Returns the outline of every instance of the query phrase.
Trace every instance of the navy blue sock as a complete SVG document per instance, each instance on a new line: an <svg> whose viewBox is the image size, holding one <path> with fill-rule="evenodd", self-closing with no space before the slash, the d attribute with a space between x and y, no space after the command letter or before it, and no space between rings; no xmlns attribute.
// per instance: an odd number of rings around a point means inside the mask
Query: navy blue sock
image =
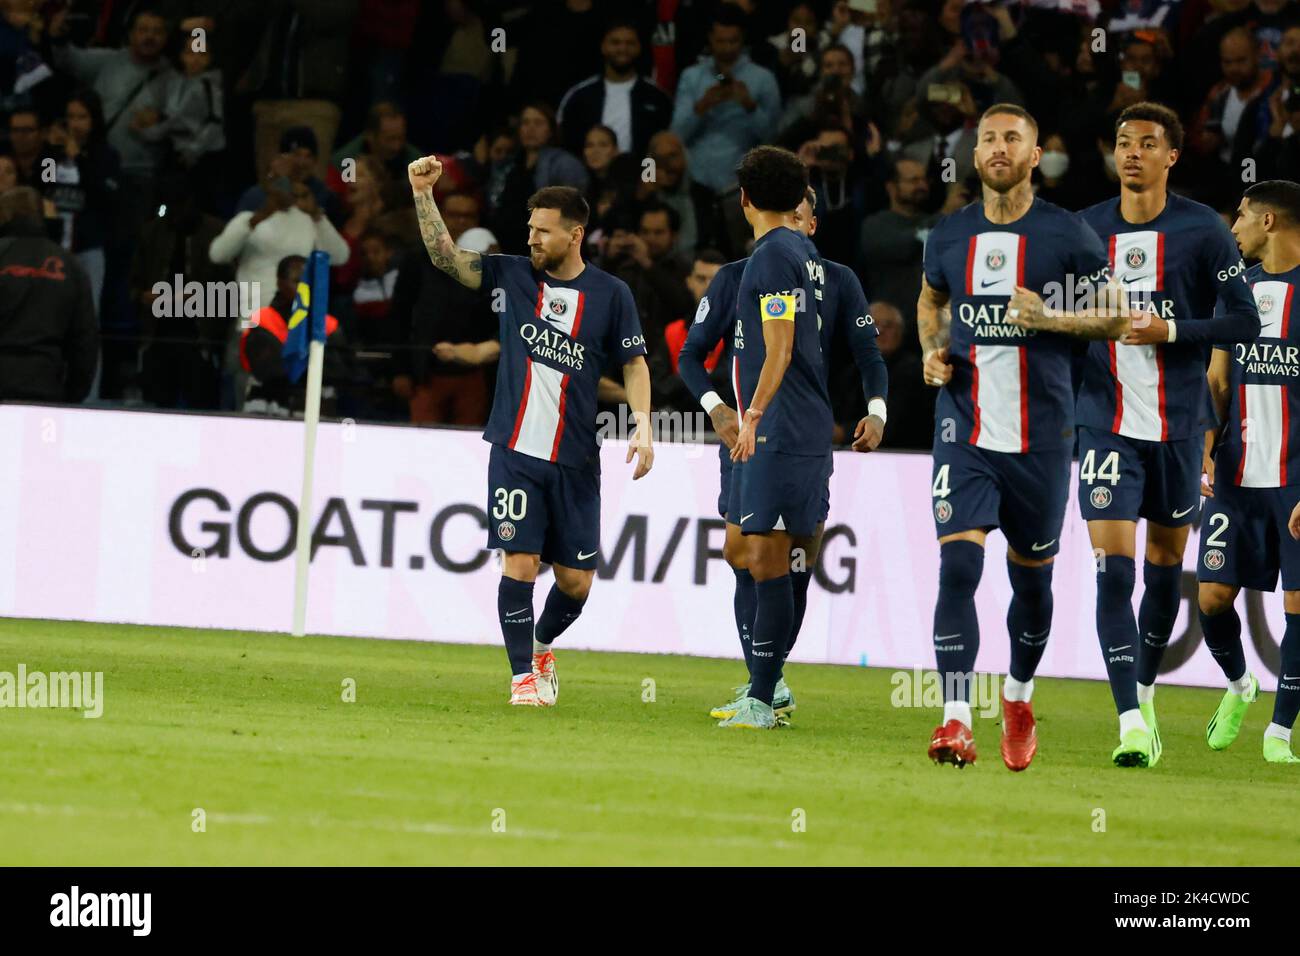
<svg viewBox="0 0 1300 956"><path fill-rule="evenodd" d="M1097 574L1096 627L1117 712L1121 713L1138 707L1136 680L1138 632L1131 601L1135 583L1135 560L1130 557L1106 555Z"/></svg>
<svg viewBox="0 0 1300 956"><path fill-rule="evenodd" d="M1300 667L1300 614L1287 613L1285 630L1280 649L1281 665L1272 722L1286 728L1292 728L1300 711Z"/></svg>
<svg viewBox="0 0 1300 956"><path fill-rule="evenodd" d="M515 580L504 576L500 580L498 594L498 609L502 632L513 676L531 672L534 628L533 599L534 583Z"/></svg>
<svg viewBox="0 0 1300 956"><path fill-rule="evenodd" d="M937 669L943 677L944 700L969 700L971 677L973 673L979 645L979 627L975 604L975 594L983 571L984 547L974 542L958 540L941 544L938 598L935 605L933 638L935 648Z"/></svg>
<svg viewBox="0 0 1300 956"><path fill-rule="evenodd" d="M1011 641L1009 675L1017 681L1026 682L1032 679L1043 654L1049 637L1053 608L1051 585L1054 564L1030 567L1008 561L1008 574L1013 592L1007 615L1007 625Z"/></svg>
<svg viewBox="0 0 1300 956"><path fill-rule="evenodd" d="M1139 607L1138 624L1140 638L1137 673L1137 681L1147 686L1154 683L1177 616L1181 598L1182 564L1163 566L1144 561L1144 593Z"/></svg>
<svg viewBox="0 0 1300 956"><path fill-rule="evenodd" d="M811 571L791 571L790 575L793 598L793 616L792 625L785 653L787 659L795 644L801 628L806 609L808 592L812 577Z"/></svg>
<svg viewBox="0 0 1300 956"><path fill-rule="evenodd" d="M1199 619L1205 642L1211 653L1229 681L1240 679L1245 674L1246 666L1243 646L1241 640L1241 621L1234 606L1229 606L1225 611L1213 616L1200 612ZM1290 615L1288 615L1288 630L1290 626Z"/></svg>
<svg viewBox="0 0 1300 956"><path fill-rule="evenodd" d="M580 615L586 599L578 600L565 593L557 584L553 584L549 592L542 614L537 623L535 638L538 642L549 645L567 629Z"/></svg>
<svg viewBox="0 0 1300 956"><path fill-rule="evenodd" d="M770 705L775 691L775 687L781 676L785 650L790 635L794 604L790 575L755 582L756 612L752 644L752 664L750 696Z"/></svg>
<svg viewBox="0 0 1300 956"><path fill-rule="evenodd" d="M752 674L752 630L756 606L755 583L748 570L734 569L736 583L733 604L736 626L747 670Z"/></svg>

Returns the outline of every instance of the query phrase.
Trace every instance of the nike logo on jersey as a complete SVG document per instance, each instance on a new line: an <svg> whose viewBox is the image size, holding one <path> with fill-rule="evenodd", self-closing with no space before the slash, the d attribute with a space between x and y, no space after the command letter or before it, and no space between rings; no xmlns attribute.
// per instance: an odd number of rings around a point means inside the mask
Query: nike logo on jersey
<svg viewBox="0 0 1300 956"><path fill-rule="evenodd" d="M586 553L579 552L577 556L577 560L586 560L596 555L597 551L593 550L593 551Z"/></svg>
<svg viewBox="0 0 1300 956"><path fill-rule="evenodd" d="M1128 276L1121 277L1121 281L1126 284L1141 282L1152 278L1151 274L1134 277Z"/></svg>
<svg viewBox="0 0 1300 956"><path fill-rule="evenodd" d="M752 517L754 513L750 513L741 517L740 522L742 524L751 517Z"/></svg>
<svg viewBox="0 0 1300 956"><path fill-rule="evenodd" d="M1045 544L1039 544L1035 543L1031 545L1031 550L1036 551L1034 552L1045 550L1055 544L1057 539L1053 539Z"/></svg>
<svg viewBox="0 0 1300 956"><path fill-rule="evenodd" d="M1194 505L1180 511L1176 511L1172 512L1172 517L1175 519L1182 517L1189 513L1195 507Z"/></svg>
<svg viewBox="0 0 1300 956"><path fill-rule="evenodd" d="M1000 278L993 280L981 280L980 284L981 288L987 288L993 285L997 285L1007 280Z"/></svg>

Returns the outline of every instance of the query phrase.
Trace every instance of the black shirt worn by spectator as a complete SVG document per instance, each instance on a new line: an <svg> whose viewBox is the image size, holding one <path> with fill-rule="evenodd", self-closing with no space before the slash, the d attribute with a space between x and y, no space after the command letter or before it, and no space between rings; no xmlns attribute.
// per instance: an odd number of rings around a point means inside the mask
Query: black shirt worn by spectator
<svg viewBox="0 0 1300 956"><path fill-rule="evenodd" d="M603 73L591 77L570 89L561 100L559 108L563 146L576 156L582 157L586 134L592 126L602 123L607 88ZM673 101L654 84L642 77L636 77L630 92L630 104L632 139L630 153L639 158L647 155L649 140L656 133L668 127L672 117Z"/></svg>
<svg viewBox="0 0 1300 956"><path fill-rule="evenodd" d="M407 372L417 384L433 376L459 376L478 371L480 367L439 361L432 352L433 345L439 342L462 343L479 343L495 339L499 333L499 317L491 309L491 290L470 290L434 267L425 249L421 247L408 253L401 263L389 313L389 324L400 331L412 348L396 360L398 369Z"/></svg>
<svg viewBox="0 0 1300 956"><path fill-rule="evenodd" d="M0 399L80 403L88 395L97 365L98 333L89 277L76 259L46 237L44 224L37 219L16 218L0 229Z"/></svg>

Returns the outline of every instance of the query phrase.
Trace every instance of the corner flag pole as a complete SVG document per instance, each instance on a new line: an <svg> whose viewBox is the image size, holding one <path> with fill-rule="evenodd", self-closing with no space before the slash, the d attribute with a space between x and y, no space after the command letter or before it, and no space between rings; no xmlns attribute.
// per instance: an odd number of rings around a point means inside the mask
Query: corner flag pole
<svg viewBox="0 0 1300 956"><path fill-rule="evenodd" d="M298 518L296 532L294 602L292 636L303 636L305 632L311 546L312 508L315 451L320 412L325 341L325 317L328 300L328 255L316 250L309 261L310 277L310 303L309 307L310 337L307 368L307 383L304 414L304 448L302 488L297 510Z"/></svg>

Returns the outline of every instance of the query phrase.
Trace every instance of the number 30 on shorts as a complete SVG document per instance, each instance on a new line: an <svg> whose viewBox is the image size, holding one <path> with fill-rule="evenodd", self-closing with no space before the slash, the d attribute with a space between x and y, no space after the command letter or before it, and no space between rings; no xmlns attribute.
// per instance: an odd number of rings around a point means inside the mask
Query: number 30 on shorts
<svg viewBox="0 0 1300 956"><path fill-rule="evenodd" d="M1098 479L1108 481L1113 485L1117 485L1120 479L1119 466L1119 452L1113 450L1106 454L1102 461L1100 469L1095 467L1095 449L1088 449L1080 465L1080 478L1091 485Z"/></svg>
<svg viewBox="0 0 1300 956"><path fill-rule="evenodd" d="M494 490L495 503L492 514L494 518L498 520L508 518L515 521L521 520L526 516L527 508L527 493L521 489L509 490L500 486Z"/></svg>

